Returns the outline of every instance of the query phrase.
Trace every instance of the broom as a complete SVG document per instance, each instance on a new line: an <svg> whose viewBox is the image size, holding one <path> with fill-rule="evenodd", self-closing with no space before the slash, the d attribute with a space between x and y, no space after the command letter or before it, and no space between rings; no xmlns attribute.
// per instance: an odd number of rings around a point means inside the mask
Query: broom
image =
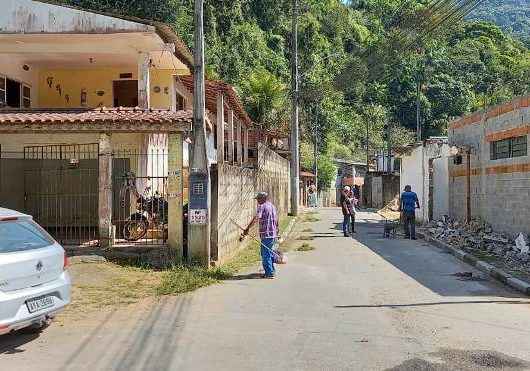
<svg viewBox="0 0 530 371"><path fill-rule="evenodd" d="M251 237L255 242L259 243L260 246L262 246L271 252L273 256L274 263L277 264L287 264L288 259L286 254L285 254L278 250L274 250L263 244L260 239L259 239L255 236L250 234L246 234L242 233L240 236L239 241L242 242L245 238L247 236ZM236 221L231 218L229 220L241 230L244 232L245 228L241 227Z"/></svg>

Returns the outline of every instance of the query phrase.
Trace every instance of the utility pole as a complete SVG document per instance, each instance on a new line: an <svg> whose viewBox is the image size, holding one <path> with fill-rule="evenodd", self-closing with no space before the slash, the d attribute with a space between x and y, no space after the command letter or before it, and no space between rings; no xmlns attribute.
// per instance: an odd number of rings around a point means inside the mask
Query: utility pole
<svg viewBox="0 0 530 371"><path fill-rule="evenodd" d="M392 151L391 132L391 124L387 123L386 127L387 131L387 152L388 150L387 157L387 171L390 175L392 172Z"/></svg>
<svg viewBox="0 0 530 371"><path fill-rule="evenodd" d="M315 185L317 188L317 193L318 191L318 117L317 115L314 119L314 167L315 181ZM318 198L318 192L317 194L317 200Z"/></svg>
<svg viewBox="0 0 530 371"><path fill-rule="evenodd" d="M417 142L421 142L422 138L422 134L421 121L420 114L421 116L420 97L421 86L420 75L418 71L417 77L416 106L416 123L417 125L416 130L417 138Z"/></svg>
<svg viewBox="0 0 530 371"><path fill-rule="evenodd" d="M298 0L292 0L292 77L292 106L291 129L291 139L290 143L291 155L291 162L290 166L291 178L291 216L297 216L299 211L299 126L299 103L298 48Z"/></svg>
<svg viewBox="0 0 530 371"><path fill-rule="evenodd" d="M204 122L205 112L204 43L203 16L203 0L195 0L194 17L195 15L194 66L193 128L193 139L190 163L189 190L188 236L189 234L188 263L199 264L206 267L210 267L210 197L211 193L210 186L210 174L206 146L206 135Z"/></svg>
<svg viewBox="0 0 530 371"><path fill-rule="evenodd" d="M369 120L366 120L366 173L370 172L369 171Z"/></svg>

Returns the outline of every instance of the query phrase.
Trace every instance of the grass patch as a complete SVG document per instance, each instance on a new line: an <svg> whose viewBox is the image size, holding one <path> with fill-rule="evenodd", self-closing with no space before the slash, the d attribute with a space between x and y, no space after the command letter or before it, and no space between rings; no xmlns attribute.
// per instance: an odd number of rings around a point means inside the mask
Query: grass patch
<svg viewBox="0 0 530 371"><path fill-rule="evenodd" d="M296 251L304 252L309 251L315 250L315 247L307 243L303 243L302 245L297 248L296 247Z"/></svg>
<svg viewBox="0 0 530 371"><path fill-rule="evenodd" d="M202 287L208 286L219 282L230 277L232 275L222 268L208 269L200 267L176 266L163 273L162 280L155 292L159 295L169 295L180 294L192 291Z"/></svg>

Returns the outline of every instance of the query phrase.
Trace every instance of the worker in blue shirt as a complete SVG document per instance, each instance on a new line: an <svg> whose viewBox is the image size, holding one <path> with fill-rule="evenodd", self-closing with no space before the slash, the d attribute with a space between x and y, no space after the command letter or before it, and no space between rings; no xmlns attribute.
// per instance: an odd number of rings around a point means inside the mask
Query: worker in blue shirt
<svg viewBox="0 0 530 371"><path fill-rule="evenodd" d="M416 193L412 191L411 186L406 184L404 191L401 195L400 208L401 213L402 211L402 219L404 223L405 237L414 240L416 239L415 230L415 209L420 207L419 201Z"/></svg>

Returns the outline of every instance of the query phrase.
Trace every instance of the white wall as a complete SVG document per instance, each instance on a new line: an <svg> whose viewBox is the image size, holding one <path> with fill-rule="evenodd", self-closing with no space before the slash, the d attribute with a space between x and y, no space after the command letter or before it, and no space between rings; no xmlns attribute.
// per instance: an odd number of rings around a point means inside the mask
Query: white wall
<svg viewBox="0 0 530 371"><path fill-rule="evenodd" d="M449 168L448 157L445 156L434 160L433 165L434 169L433 178L434 187L433 192L433 218L436 220L441 219L445 215L449 215Z"/></svg>
<svg viewBox="0 0 530 371"><path fill-rule="evenodd" d="M412 187L412 191L416 193L420 202L421 209L416 211L416 217L418 221L422 222L424 218L423 213L424 201L424 185L422 180L424 179L424 170L422 170L423 147L415 147L410 154L411 155L401 157L400 186L402 192L407 184Z"/></svg>
<svg viewBox="0 0 530 371"><path fill-rule="evenodd" d="M434 172L433 175L434 188L433 201L433 216L435 219L448 214L448 186L449 182L448 169L449 145L446 143L442 144L434 143L427 143L426 145L414 148L410 154L401 157L401 162L400 187L403 192L405 185L411 185L412 189L418 196L421 208L416 211L416 220L422 223L429 221L429 159L433 159Z"/></svg>

